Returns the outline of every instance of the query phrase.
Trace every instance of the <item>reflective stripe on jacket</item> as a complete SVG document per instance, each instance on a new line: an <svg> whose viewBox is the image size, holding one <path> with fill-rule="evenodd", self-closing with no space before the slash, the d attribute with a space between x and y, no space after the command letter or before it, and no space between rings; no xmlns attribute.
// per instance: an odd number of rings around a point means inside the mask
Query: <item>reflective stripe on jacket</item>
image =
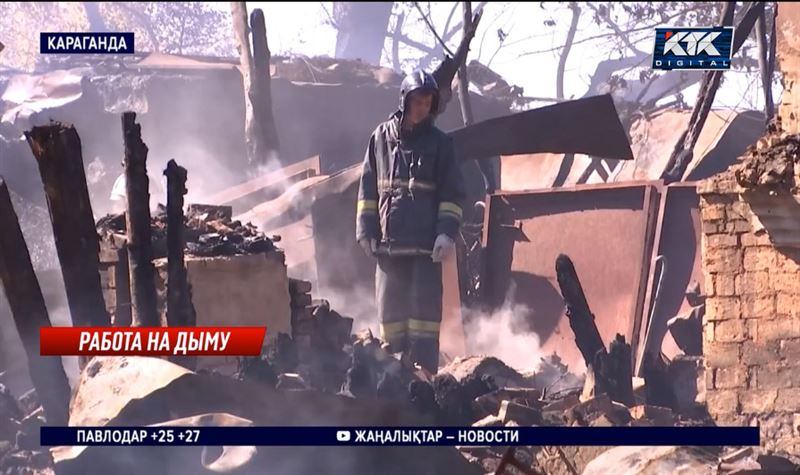
<svg viewBox="0 0 800 475"><path fill-rule="evenodd" d="M360 182L357 207L356 239L374 238L391 254L401 255L419 253L430 253L437 235L443 233L455 239L462 219L462 203L465 193L460 166L455 157L451 138L428 121L419 125L409 133L400 134L401 115L399 111L387 121L379 125L372 134L365 155Z"/></svg>

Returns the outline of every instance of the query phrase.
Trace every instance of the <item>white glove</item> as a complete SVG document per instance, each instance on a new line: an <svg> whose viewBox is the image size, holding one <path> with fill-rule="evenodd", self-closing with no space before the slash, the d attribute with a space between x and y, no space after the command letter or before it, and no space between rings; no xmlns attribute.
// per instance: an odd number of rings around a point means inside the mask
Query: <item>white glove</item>
<svg viewBox="0 0 800 475"><path fill-rule="evenodd" d="M377 251L377 240L370 238L361 238L358 242L364 251L367 256L371 257L375 255Z"/></svg>
<svg viewBox="0 0 800 475"><path fill-rule="evenodd" d="M441 262L449 258L455 251L455 242L450 237L445 234L439 234L436 238L432 254L432 258L433 262Z"/></svg>

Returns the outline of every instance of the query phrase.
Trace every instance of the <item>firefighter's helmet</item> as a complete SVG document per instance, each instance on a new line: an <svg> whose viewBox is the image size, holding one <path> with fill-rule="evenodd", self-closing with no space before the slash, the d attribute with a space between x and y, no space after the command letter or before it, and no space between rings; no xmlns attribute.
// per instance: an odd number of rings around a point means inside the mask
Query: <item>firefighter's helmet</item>
<svg viewBox="0 0 800 475"><path fill-rule="evenodd" d="M400 96L400 110L404 111L410 93L420 90L431 91L433 94L433 100L431 108L431 114L435 114L438 110L439 94L438 84L432 75L422 70L416 70L405 77L401 85Z"/></svg>

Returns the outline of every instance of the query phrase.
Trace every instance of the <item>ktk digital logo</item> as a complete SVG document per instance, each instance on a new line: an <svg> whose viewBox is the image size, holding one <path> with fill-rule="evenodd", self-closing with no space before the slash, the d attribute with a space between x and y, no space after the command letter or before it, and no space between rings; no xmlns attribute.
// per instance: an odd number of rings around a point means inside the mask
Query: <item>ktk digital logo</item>
<svg viewBox="0 0 800 475"><path fill-rule="evenodd" d="M656 34L652 68L660 70L729 70L733 41L733 27L712 27L710 28L656 28Z"/></svg>

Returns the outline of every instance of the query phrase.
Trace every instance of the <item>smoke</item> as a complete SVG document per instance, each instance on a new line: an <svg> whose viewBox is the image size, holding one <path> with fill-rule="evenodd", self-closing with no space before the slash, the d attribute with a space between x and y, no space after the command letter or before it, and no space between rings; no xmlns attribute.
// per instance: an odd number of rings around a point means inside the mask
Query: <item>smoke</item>
<svg viewBox="0 0 800 475"><path fill-rule="evenodd" d="M183 201L187 204L216 204L207 202L209 197L218 191L241 181L241 175L227 165L225 161L214 155L193 140L193 137L188 137L173 147L185 151L183 156L192 158L181 159L176 157L177 164L187 169L186 194ZM166 168L166 164L173 157L154 151L152 159L148 158L148 170L151 177L150 186L151 200L156 199L159 203L166 204L167 179L163 172Z"/></svg>
<svg viewBox="0 0 800 475"><path fill-rule="evenodd" d="M379 337L379 322L375 304L375 294L371 290L361 286L355 286L346 291L338 289L334 291L327 291L324 289L320 289L325 298L331 304L331 308L335 309L343 315L354 319L353 328L353 334L363 330L370 329L375 337Z"/></svg>
<svg viewBox="0 0 800 475"><path fill-rule="evenodd" d="M515 290L512 286L503 305L494 311L490 312L474 309L462 308L462 313L465 323L466 344L468 352L474 355L494 356L518 371L536 370L541 361L540 338L536 333L530 330L528 320L535 313L530 307L515 302L514 296Z"/></svg>

